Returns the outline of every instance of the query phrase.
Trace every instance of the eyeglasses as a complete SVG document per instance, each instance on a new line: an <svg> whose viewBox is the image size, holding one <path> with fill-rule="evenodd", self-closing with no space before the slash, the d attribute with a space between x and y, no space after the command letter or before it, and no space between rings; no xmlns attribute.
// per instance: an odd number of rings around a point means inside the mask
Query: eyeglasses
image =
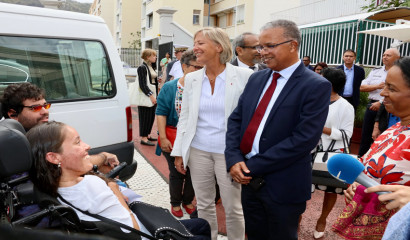
<svg viewBox="0 0 410 240"><path fill-rule="evenodd" d="M271 50L276 47L283 44L293 41L294 40L289 40L281 43L269 45L262 46L260 45L261 46L256 46L257 51L260 52L263 50L267 51L270 50Z"/></svg>
<svg viewBox="0 0 410 240"><path fill-rule="evenodd" d="M256 45L258 46L241 46L241 48L247 48L255 50L259 49L257 48L261 46Z"/></svg>
<svg viewBox="0 0 410 240"><path fill-rule="evenodd" d="M36 105L28 106L24 106L22 107L26 107L35 112L37 112L41 110L43 109L41 108L48 109L49 109L51 105L51 103L45 103L42 105Z"/></svg>
<svg viewBox="0 0 410 240"><path fill-rule="evenodd" d="M199 70L203 68L203 66L188 64L185 65L190 66L191 66L195 68L197 70Z"/></svg>

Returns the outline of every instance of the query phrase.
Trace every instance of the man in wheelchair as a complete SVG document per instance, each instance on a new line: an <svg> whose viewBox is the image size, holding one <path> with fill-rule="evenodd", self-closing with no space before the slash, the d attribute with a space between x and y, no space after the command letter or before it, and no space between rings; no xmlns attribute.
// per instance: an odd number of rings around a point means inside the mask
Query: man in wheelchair
<svg viewBox="0 0 410 240"><path fill-rule="evenodd" d="M69 126L58 122L50 122L35 126L27 134L27 140L23 135L12 129L0 126L0 146L4 135L14 136L6 140L12 144L18 144L22 147L18 154L14 153L16 159L7 161L1 163L4 170L0 169L0 178L4 178L21 170L27 170L31 165L31 158L34 162L33 167L30 173L31 179L40 193L49 197L41 197L39 205L49 205L53 203L53 208L65 208L67 211L57 211L60 220L64 219L67 225L78 228L87 232L102 233L106 236L110 236L119 239L140 239L141 235L146 236L141 239L155 239L159 238L170 239L210 239L210 228L208 223L202 219L183 220L179 222L168 213L173 219L156 228L152 228L151 223L162 222L167 216L156 218L157 210L151 215L147 215L145 210L140 208L138 203L131 203L129 206L124 197L118 189L118 185L108 179L104 179L98 176L89 174L93 166L88 154L89 146L81 140L76 130ZM12 166L12 170L8 166L11 161L19 161L19 166ZM42 212L56 215L55 211L49 209ZM31 218L38 218L41 214L37 214ZM74 211L77 215L70 217ZM143 232L135 234L136 230ZM13 154L7 151L6 155ZM27 144L21 143L28 140ZM163 235L159 234L164 229ZM68 211L66 205L70 206ZM64 204L59 207L59 203Z"/></svg>

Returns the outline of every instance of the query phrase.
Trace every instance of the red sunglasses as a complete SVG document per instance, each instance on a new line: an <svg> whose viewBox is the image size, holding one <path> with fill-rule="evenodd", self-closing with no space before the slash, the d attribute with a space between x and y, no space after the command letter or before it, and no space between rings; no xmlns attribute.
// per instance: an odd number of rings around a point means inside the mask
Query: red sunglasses
<svg viewBox="0 0 410 240"><path fill-rule="evenodd" d="M36 112L40 111L44 106L44 109L49 109L51 105L51 103L45 103L42 105L36 105L28 106L24 106L22 107L26 107L35 112Z"/></svg>

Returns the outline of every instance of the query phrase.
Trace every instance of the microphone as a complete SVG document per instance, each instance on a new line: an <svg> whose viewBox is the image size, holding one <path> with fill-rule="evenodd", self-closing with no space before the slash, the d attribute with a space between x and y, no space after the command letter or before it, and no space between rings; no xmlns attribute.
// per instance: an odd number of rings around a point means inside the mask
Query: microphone
<svg viewBox="0 0 410 240"><path fill-rule="evenodd" d="M365 168L363 164L359 161L350 155L340 153L342 154L336 154L330 158L327 162L327 168L329 173L335 178L345 183L351 184L356 181L367 188L379 185L381 184L367 176L363 171ZM379 195L388 193L390 192L377 192Z"/></svg>

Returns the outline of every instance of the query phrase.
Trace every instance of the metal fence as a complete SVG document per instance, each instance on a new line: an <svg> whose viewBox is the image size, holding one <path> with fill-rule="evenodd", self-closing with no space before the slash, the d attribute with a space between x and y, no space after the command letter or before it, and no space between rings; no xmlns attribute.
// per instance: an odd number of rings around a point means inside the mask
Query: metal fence
<svg viewBox="0 0 410 240"><path fill-rule="evenodd" d="M391 47L391 43L393 43L394 39L390 38L367 34L360 33L359 38L358 59L360 63L366 66L382 66L382 58L383 52L387 49ZM370 20L360 21L359 27L359 31L378 28L390 26L394 24ZM405 43L407 44L403 44L398 48L402 56L410 56L410 43Z"/></svg>
<svg viewBox="0 0 410 240"><path fill-rule="evenodd" d="M122 48L119 50L121 61L125 62L129 64L129 66L134 68L139 66L142 62L141 55L141 51L140 49Z"/></svg>
<svg viewBox="0 0 410 240"><path fill-rule="evenodd" d="M312 64L316 64L318 62L325 62L329 65L341 65L343 51L347 49L354 49L357 53L357 57L356 62L364 66L373 67L382 65L382 55L385 49L389 48L394 39L365 34L358 34L357 32L359 31L383 27L392 25L394 24L371 20L354 20L350 21L337 23L306 28L301 29L302 38L299 53L301 57L310 55ZM400 46L399 50L403 56L409 56L410 43L407 43Z"/></svg>

